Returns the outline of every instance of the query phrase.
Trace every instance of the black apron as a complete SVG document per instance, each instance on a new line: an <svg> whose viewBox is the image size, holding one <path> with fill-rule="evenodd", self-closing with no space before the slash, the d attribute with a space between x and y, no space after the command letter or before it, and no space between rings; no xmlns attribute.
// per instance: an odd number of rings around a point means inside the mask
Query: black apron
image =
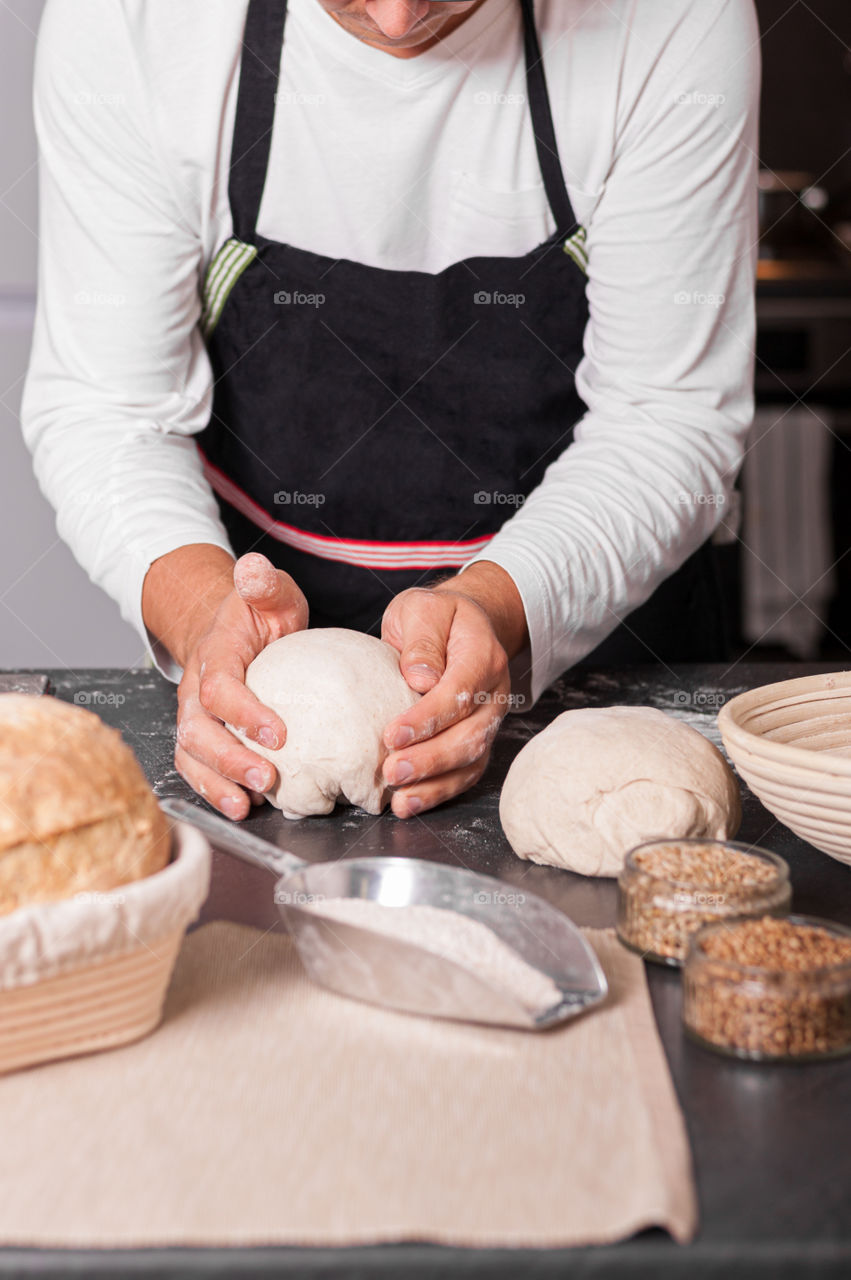
<svg viewBox="0 0 851 1280"><path fill-rule="evenodd" d="M218 251L206 274L202 325L216 381L211 420L195 440L236 555L258 550L295 579L309 601L311 625L339 625L378 634L385 607L396 594L460 567L478 552L541 481L546 467L566 449L585 407L574 384L587 320L585 233L575 219L558 154L531 0L522 0L528 100L542 177L556 231L524 257L473 257L435 273L390 270L327 257L265 238L256 231L274 127L286 127L286 110L276 104L287 0L249 0L228 186L234 234ZM614 661L713 660L718 611L703 547L622 629Z"/></svg>

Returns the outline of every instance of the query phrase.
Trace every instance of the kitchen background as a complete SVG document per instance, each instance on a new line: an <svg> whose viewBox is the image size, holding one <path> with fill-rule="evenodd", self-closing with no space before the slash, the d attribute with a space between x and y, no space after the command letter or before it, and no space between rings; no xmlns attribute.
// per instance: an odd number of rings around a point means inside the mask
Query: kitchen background
<svg viewBox="0 0 851 1280"><path fill-rule="evenodd" d="M752 657L823 657L848 665L851 654L851 197L851 5L848 0L758 0L764 59L761 203L764 231L758 288L757 417L742 480L741 512L727 512L720 555L737 650ZM93 586L56 534L53 511L40 495L18 427L18 412L32 329L37 257L37 193L36 148L30 108L32 55L44 0L0 0L0 381L0 419L4 442L0 491L0 667L133 666L143 658L140 643L109 600Z"/></svg>

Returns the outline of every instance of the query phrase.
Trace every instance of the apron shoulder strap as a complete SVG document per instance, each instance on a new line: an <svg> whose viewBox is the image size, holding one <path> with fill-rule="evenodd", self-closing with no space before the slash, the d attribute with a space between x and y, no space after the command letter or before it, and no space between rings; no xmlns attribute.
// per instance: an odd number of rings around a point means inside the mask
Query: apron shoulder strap
<svg viewBox="0 0 851 1280"><path fill-rule="evenodd" d="M533 129L540 168L551 210L560 235L567 238L579 228L569 196L558 151L546 78L534 15L534 0L521 0L523 15L527 85Z"/></svg>
<svg viewBox="0 0 851 1280"><path fill-rule="evenodd" d="M229 196L235 237L249 244L254 240L269 160L287 7L286 0L250 0L244 30L237 104L230 163Z"/></svg>

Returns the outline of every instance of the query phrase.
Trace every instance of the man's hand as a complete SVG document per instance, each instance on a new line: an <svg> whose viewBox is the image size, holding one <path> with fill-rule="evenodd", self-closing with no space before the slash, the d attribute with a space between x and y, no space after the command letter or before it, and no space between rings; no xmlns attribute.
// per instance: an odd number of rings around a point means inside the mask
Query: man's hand
<svg viewBox="0 0 851 1280"><path fill-rule="evenodd" d="M184 671L179 687L175 768L196 791L230 818L243 819L275 781L275 768L267 759L249 750L223 725L225 720L268 748L277 749L285 742L286 729L281 719L244 686L245 672L252 659L276 638L307 627L308 608L303 594L289 575L276 569L266 557L252 552L225 567L220 559L213 570L209 556L202 566L212 571L200 595L197 569L190 574L187 557L178 565L172 557L201 552L201 547L184 548L154 563L146 578L143 610L148 627L165 642ZM179 598L184 606L183 623L167 638L153 623L156 613L174 618L180 613L176 606L168 612L167 602Z"/></svg>
<svg viewBox="0 0 851 1280"><path fill-rule="evenodd" d="M508 708L510 688L508 661L527 644L525 613L513 579L495 564L480 561L453 578L430 589L405 590L391 602L383 618L382 637L400 651L400 667L410 687L425 695L418 704L386 726L384 740L391 753L383 764L386 783L396 788L392 803L393 812L404 819L437 805L475 784L485 771L494 737Z"/></svg>

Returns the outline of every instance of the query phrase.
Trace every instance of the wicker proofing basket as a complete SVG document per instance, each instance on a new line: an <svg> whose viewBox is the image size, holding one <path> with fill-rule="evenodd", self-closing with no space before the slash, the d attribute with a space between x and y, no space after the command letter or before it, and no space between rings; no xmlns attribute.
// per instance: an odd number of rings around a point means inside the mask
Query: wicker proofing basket
<svg viewBox="0 0 851 1280"><path fill-rule="evenodd" d="M80 895L76 898L22 908L0 919L0 1074L62 1057L108 1049L142 1037L158 1024L171 974L187 925L195 919L209 889L210 849L204 837L193 827L181 823L172 825L174 858L162 871L108 894Z"/></svg>
<svg viewBox="0 0 851 1280"><path fill-rule="evenodd" d="M851 671L805 677L764 686L736 696L719 711L718 724L724 745L739 774L774 817L814 847L847 864L851 864Z"/></svg>

